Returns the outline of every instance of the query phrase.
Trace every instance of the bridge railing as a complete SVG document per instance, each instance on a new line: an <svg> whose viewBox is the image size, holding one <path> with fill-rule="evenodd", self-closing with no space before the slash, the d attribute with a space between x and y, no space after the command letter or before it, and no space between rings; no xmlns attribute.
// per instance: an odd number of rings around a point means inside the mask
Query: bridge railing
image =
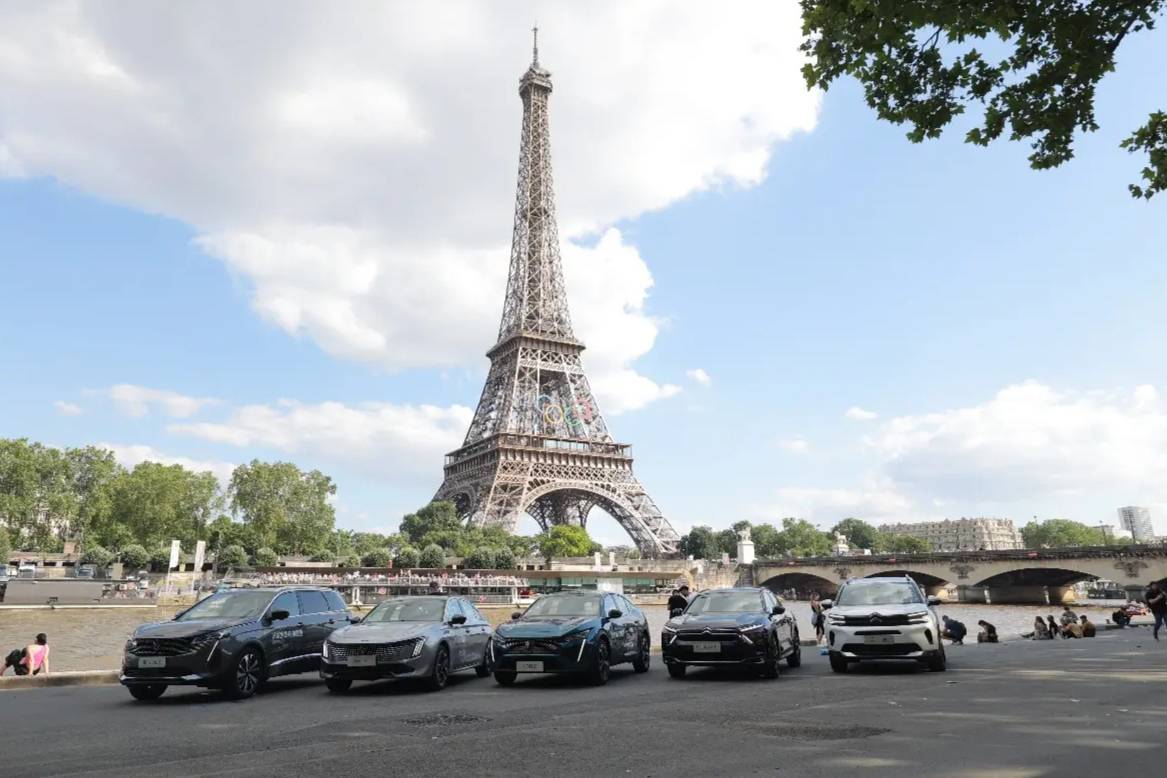
<svg viewBox="0 0 1167 778"><path fill-rule="evenodd" d="M846 564L883 564L900 565L911 563L970 561L990 562L996 561L1048 560L1094 558L1127 558L1150 557L1159 558L1167 556L1167 546L1160 544L1127 544L1123 545L1064 547L1060 548L914 553L894 553L863 555L846 555L819 557L763 558L755 559L754 566L814 566Z"/></svg>

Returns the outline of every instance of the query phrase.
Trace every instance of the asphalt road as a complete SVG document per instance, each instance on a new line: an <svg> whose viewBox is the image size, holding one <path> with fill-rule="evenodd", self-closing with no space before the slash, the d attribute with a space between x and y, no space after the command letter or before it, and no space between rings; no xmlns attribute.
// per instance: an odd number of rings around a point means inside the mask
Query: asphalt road
<svg viewBox="0 0 1167 778"><path fill-rule="evenodd" d="M930 673L914 666L891 664L832 674L824 657L805 649L803 666L773 681L701 671L680 682L667 677L657 655L647 676L617 667L607 687L591 688L553 677L525 678L508 690L470 673L458 676L440 694L389 683L363 685L344 696L329 695L315 679L276 679L260 697L234 703L198 690L171 689L157 703L135 703L121 687L67 688L0 692L0 774L11 777L88 773L116 775L534 775L644 776L703 775L842 776L855 774L995 777L1163 774L1167 717L1167 641L1153 643L1147 629L1105 633L1097 639L952 647L948 673Z"/></svg>

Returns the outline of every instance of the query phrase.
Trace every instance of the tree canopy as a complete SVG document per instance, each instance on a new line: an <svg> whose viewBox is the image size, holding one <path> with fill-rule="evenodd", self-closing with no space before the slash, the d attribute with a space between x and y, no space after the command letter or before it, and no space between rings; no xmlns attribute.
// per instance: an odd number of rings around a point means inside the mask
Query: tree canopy
<svg viewBox="0 0 1167 778"><path fill-rule="evenodd" d="M845 518L832 528L831 532L842 534L854 548L874 549L878 532L874 526L860 519L854 518Z"/></svg>
<svg viewBox="0 0 1167 778"><path fill-rule="evenodd" d="M1052 548L1076 546L1091 546L1104 545L1107 541L1101 529L1066 519L1051 519L1041 522L1031 522L1020 529L1026 548L1036 549L1045 547Z"/></svg>
<svg viewBox="0 0 1167 778"><path fill-rule="evenodd" d="M335 512L328 499L337 492L331 478L316 470L305 472L292 463L283 462L267 463L254 460L250 464L238 466L232 474L229 490L231 509L249 525L264 544L284 553L309 554L319 549L334 528Z"/></svg>
<svg viewBox="0 0 1167 778"><path fill-rule="evenodd" d="M984 146L1006 134L1012 140L1031 140L1030 166L1037 170L1055 167L1072 158L1075 134L1099 129L1095 114L1096 85L1114 69L1118 48L1131 35L1153 27L1167 0L983 0L974 3L949 0L801 0L804 40L801 49L812 57L802 70L808 86L827 88L839 77L850 74L862 84L868 105L884 120L911 126L907 137L914 142L936 137L971 105L984 108L978 124L966 132L966 142ZM1141 172L1142 182L1129 184L1131 195L1148 199L1167 187L1167 114L1158 109L1120 145L1129 152L1145 152L1148 162Z"/></svg>
<svg viewBox="0 0 1167 778"><path fill-rule="evenodd" d="M557 557L581 557L590 554L595 544L583 527L572 525L557 525L551 527L547 532L537 537L539 552L547 560Z"/></svg>

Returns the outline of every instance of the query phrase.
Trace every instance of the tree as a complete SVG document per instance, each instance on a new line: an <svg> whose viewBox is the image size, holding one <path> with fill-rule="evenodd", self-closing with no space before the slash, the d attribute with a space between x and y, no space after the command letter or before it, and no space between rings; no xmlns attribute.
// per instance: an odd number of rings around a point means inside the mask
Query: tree
<svg viewBox="0 0 1167 778"><path fill-rule="evenodd" d="M716 535L717 544L719 554L728 554L731 558L736 557L737 545L739 538L738 534L732 528L719 531Z"/></svg>
<svg viewBox="0 0 1167 778"><path fill-rule="evenodd" d="M421 550L418 566L425 568L440 568L445 566L446 552L440 545L430 544Z"/></svg>
<svg viewBox="0 0 1167 778"><path fill-rule="evenodd" d="M277 553L269 547L260 547L255 551L254 558L255 565L261 567L273 567L278 565L279 557Z"/></svg>
<svg viewBox="0 0 1167 778"><path fill-rule="evenodd" d="M943 0L802 0L804 42L801 47L813 59L802 68L808 86L826 88L838 77L851 74L863 85L868 105L884 120L911 126L908 137L913 142L936 137L971 104L985 107L979 125L967 131L965 142L985 146L1007 132L1010 140L1030 139L1033 151L1028 160L1034 169L1053 168L1072 158L1075 132L1097 130L1094 108L1096 86L1115 67L1116 51L1128 35L1153 27L1167 0L985 0L981 2L947 2ZM1143 151L1149 155L1149 164L1142 172L1144 185L1129 185L1132 196L1148 198L1167 187L1167 114L1159 111L1120 145L1130 152ZM988 52L1002 51L1002 56L984 53L973 44L985 40Z"/></svg>
<svg viewBox="0 0 1167 778"><path fill-rule="evenodd" d="M421 555L418 549L412 546L406 545L398 549L397 556L395 560L395 567L403 569L415 568L420 566Z"/></svg>
<svg viewBox="0 0 1167 778"><path fill-rule="evenodd" d="M78 499L73 491L68 461L61 451L22 439L0 439L0 516L4 517L13 542L18 548L43 551L56 551L75 523Z"/></svg>
<svg viewBox="0 0 1167 778"><path fill-rule="evenodd" d="M842 534L853 547L865 549L874 549L876 538L878 532L874 526L857 518L847 518L837 523L830 532Z"/></svg>
<svg viewBox="0 0 1167 778"><path fill-rule="evenodd" d="M128 531L133 540L149 547L177 538L188 546L205 536L210 516L222 506L218 481L211 472L195 473L179 465L166 465L154 462L142 462L127 473L122 473L111 486L110 521L100 525L99 536L111 544L119 535L121 527Z"/></svg>
<svg viewBox="0 0 1167 778"><path fill-rule="evenodd" d="M362 566L376 568L389 568L392 557L387 549L381 548L369 552L362 557Z"/></svg>
<svg viewBox="0 0 1167 778"><path fill-rule="evenodd" d="M7 529L0 526L0 568L6 569L12 555L12 550Z"/></svg>
<svg viewBox="0 0 1167 778"><path fill-rule="evenodd" d="M797 557L824 556L831 552L832 542L830 537L805 519L784 518L782 522L783 528L779 535L778 545L781 553Z"/></svg>
<svg viewBox="0 0 1167 778"><path fill-rule="evenodd" d="M238 466L233 472L229 489L232 510L254 529L260 541L284 553L299 555L319 550L331 535L335 521L335 511L328 498L336 493L336 486L329 477L316 470L305 472L292 463L281 462L269 463L252 460L249 464Z"/></svg>
<svg viewBox="0 0 1167 778"><path fill-rule="evenodd" d="M755 555L761 558L771 558L779 556L783 553L780 532L773 525L766 523L756 525L751 528L751 538L755 545Z"/></svg>
<svg viewBox="0 0 1167 778"><path fill-rule="evenodd" d="M401 521L399 531L413 543L421 543L429 533L446 531L457 532L463 529L463 524L457 513L455 505L448 501L434 501L414 513L406 515Z"/></svg>
<svg viewBox="0 0 1167 778"><path fill-rule="evenodd" d="M146 548L139 544L133 543L121 548L119 555L121 561L126 569L134 571L140 570L146 567L150 561L150 555Z"/></svg>
<svg viewBox="0 0 1167 778"><path fill-rule="evenodd" d="M114 554L103 547L95 544L85 549L79 560L81 564L93 565L99 568L106 568L113 562Z"/></svg>
<svg viewBox="0 0 1167 778"><path fill-rule="evenodd" d="M114 486L126 471L117 462L112 451L92 446L67 449L63 453L67 463L71 489L76 498L76 516L71 531L83 533L87 537L94 535L109 547L120 548L130 542L128 529L120 526L120 534L116 531L119 525L113 521L113 498Z"/></svg>
<svg viewBox="0 0 1167 778"><path fill-rule="evenodd" d="M515 556L511 549L506 546L502 546L495 549L495 569L508 570L514 569L516 565Z"/></svg>
<svg viewBox="0 0 1167 778"><path fill-rule="evenodd" d="M494 548L487 546L480 546L472 551L464 560L464 564L467 568L478 569L494 569L496 565L497 553Z"/></svg>
<svg viewBox="0 0 1167 778"><path fill-rule="evenodd" d="M340 561L341 566L348 568L359 568L361 565L361 558L355 554L349 554Z"/></svg>
<svg viewBox="0 0 1167 778"><path fill-rule="evenodd" d="M151 571L158 573L167 571L170 557L170 551L169 547L158 546L150 553L149 563Z"/></svg>
<svg viewBox="0 0 1167 778"><path fill-rule="evenodd" d="M246 550L240 545L236 544L232 544L225 547L219 552L217 561L220 568L237 568L246 567L248 562L248 556Z"/></svg>
<svg viewBox="0 0 1167 778"><path fill-rule="evenodd" d="M1052 519L1042 522L1031 522L1020 529L1026 547L1033 549L1046 547L1053 548L1076 546L1094 546L1105 545L1105 533L1101 530L1075 521L1063 519Z"/></svg>
<svg viewBox="0 0 1167 778"><path fill-rule="evenodd" d="M683 555L699 559L713 560L720 557L720 553L717 539L712 529L708 526L700 525L692 528L686 535L682 536L680 543L680 550Z"/></svg>
<svg viewBox="0 0 1167 778"><path fill-rule="evenodd" d="M933 550L930 543L924 539L903 534L884 532L877 532L873 544L870 548L876 553L929 553Z"/></svg>
<svg viewBox="0 0 1167 778"><path fill-rule="evenodd" d="M539 552L548 563L554 558L587 556L590 552L593 542L583 527L572 525L555 525L542 535L538 536L539 546Z"/></svg>

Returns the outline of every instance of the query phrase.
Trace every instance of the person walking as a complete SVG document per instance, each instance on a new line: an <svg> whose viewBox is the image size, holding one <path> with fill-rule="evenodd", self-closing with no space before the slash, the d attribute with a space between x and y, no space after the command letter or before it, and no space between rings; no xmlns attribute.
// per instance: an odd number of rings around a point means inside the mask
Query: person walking
<svg viewBox="0 0 1167 778"><path fill-rule="evenodd" d="M810 604L812 611L812 625L815 630L816 644L821 644L825 636L825 615L822 606L820 596L818 592L812 592L810 600Z"/></svg>
<svg viewBox="0 0 1167 778"><path fill-rule="evenodd" d="M670 597L667 604L667 608L670 615L677 609L683 610L687 607L688 603L689 588L687 584L683 584L680 588L675 591Z"/></svg>
<svg viewBox="0 0 1167 778"><path fill-rule="evenodd" d="M1147 589L1146 602L1154 619L1153 634L1154 640L1159 641L1159 628L1167 623L1167 594L1158 582L1152 582Z"/></svg>

